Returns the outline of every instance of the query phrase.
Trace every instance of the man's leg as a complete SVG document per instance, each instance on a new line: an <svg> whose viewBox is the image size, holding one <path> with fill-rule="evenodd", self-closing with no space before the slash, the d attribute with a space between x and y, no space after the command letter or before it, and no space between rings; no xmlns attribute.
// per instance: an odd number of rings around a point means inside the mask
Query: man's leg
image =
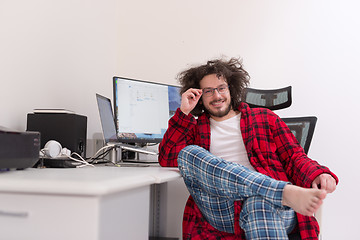
<svg viewBox="0 0 360 240"><path fill-rule="evenodd" d="M186 147L179 153L178 160L178 165L187 187L191 195L204 216L210 224L219 230L229 232L233 232L234 215L233 204L235 200L241 200L253 196L260 196L274 205L278 207L282 207L282 195L286 182L275 180L265 175L250 170L238 164L226 161L215 156L206 150L198 146L191 145Z"/></svg>
<svg viewBox="0 0 360 240"><path fill-rule="evenodd" d="M295 211L287 207L283 208L279 208L263 198L258 196L254 196L246 199L243 203L242 210L240 216L240 226L244 231L247 239L251 239L255 240L262 239L275 239L279 240L284 239L288 239L288 235L294 228L297 223L297 220Z"/></svg>

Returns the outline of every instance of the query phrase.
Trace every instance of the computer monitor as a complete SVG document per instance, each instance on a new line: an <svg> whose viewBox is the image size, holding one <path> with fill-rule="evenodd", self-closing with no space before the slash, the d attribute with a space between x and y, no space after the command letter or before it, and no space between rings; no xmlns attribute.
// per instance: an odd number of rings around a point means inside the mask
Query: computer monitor
<svg viewBox="0 0 360 240"><path fill-rule="evenodd" d="M113 78L114 108L116 126L119 140L128 143L160 143L168 126L168 121L174 114L176 110L181 105L180 87L178 86L157 83L115 76Z"/></svg>

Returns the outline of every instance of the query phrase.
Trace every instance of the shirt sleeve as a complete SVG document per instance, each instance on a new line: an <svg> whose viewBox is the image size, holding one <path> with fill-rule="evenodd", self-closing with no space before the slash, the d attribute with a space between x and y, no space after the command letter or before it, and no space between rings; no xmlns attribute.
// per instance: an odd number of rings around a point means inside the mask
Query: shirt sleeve
<svg viewBox="0 0 360 240"><path fill-rule="evenodd" d="M168 128L164 136L162 141L159 146L159 153L158 160L160 165L164 167L177 167L177 158L178 154L185 146L190 145L194 143L194 136L195 126L197 121L191 114L187 115L185 114L178 108L175 113L175 114L169 121Z"/></svg>

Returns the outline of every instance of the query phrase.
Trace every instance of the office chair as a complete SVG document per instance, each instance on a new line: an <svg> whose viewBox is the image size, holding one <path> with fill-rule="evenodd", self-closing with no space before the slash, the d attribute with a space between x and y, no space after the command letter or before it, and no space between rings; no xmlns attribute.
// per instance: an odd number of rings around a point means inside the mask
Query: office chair
<svg viewBox="0 0 360 240"><path fill-rule="evenodd" d="M267 108L271 110L276 110L283 109L289 107L292 103L291 86L289 86L284 88L278 89L264 90L249 88L244 89L242 100L248 104L251 108L258 107L262 107Z"/></svg>
<svg viewBox="0 0 360 240"><path fill-rule="evenodd" d="M242 101L248 104L252 108L260 107L267 108L271 110L278 110L290 107L292 103L292 97L291 93L292 87L288 85L288 87L278 89L264 90L249 88L245 89L242 97ZM306 154L308 153L317 120L317 118L313 116L309 117L301 117L281 118L287 125L298 141L303 148ZM299 233L294 233L289 235L289 240L301 240ZM321 228L321 209L314 215L318 220L320 226Z"/></svg>
<svg viewBox="0 0 360 240"><path fill-rule="evenodd" d="M282 119L287 125L298 141L299 143L303 148L306 154L308 153L310 145L313 135L315 127L317 121L317 117L313 116L309 116L311 117L300 117L286 118L282 118Z"/></svg>
<svg viewBox="0 0 360 240"><path fill-rule="evenodd" d="M291 91L293 87L289 86L284 88L276 89L265 90L249 88L244 89L243 97L243 101L247 103L251 108L260 107L267 108L271 110L277 110L287 108L291 106L292 102L292 96ZM282 118L296 138L307 154L308 152L316 124L317 118L312 116L313 117L304 117Z"/></svg>

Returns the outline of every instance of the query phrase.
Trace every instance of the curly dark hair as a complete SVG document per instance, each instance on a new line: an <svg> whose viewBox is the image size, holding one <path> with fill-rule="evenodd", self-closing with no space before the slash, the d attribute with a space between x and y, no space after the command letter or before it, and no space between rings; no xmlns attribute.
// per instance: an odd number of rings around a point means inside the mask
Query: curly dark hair
<svg viewBox="0 0 360 240"><path fill-rule="evenodd" d="M190 88L200 88L200 81L206 76L211 74L215 74L219 77L223 77L226 81L229 86L232 108L237 109L241 101L243 90L245 88L249 85L250 76L249 76L248 72L243 69L243 65L241 60L237 58L232 58L228 61L221 59L217 59L209 61L206 64L188 69L179 73L177 77L179 82L182 86L179 94L182 94ZM194 116L198 116L202 114L204 110L203 106L199 101L195 108L191 112Z"/></svg>

